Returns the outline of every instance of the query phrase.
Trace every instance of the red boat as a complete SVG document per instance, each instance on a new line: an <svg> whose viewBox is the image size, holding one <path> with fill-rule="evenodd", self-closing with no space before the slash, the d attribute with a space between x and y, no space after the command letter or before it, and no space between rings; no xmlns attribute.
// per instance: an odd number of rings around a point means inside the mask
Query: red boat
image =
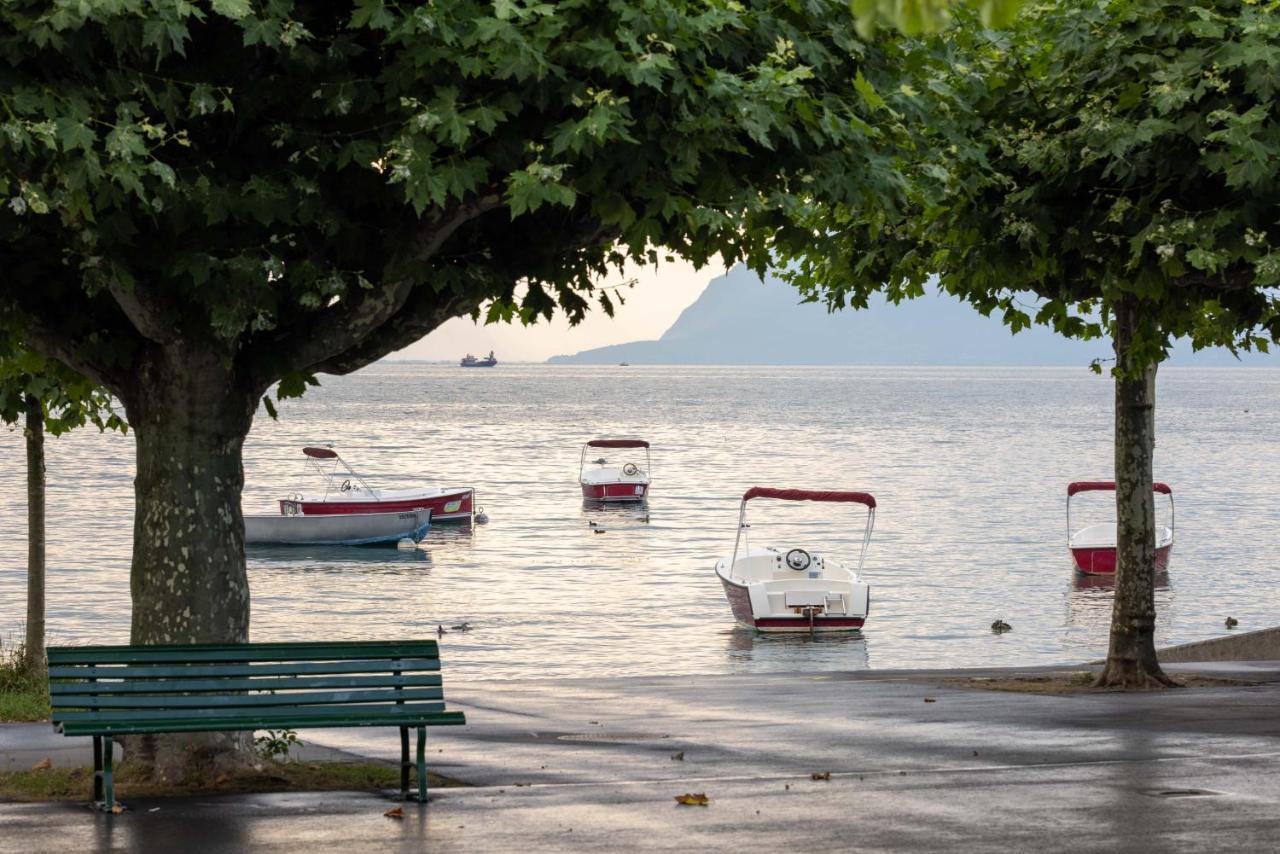
<svg viewBox="0 0 1280 854"><path fill-rule="evenodd" d="M432 523L470 523L474 508L474 488L449 488L394 490L375 489L340 457L336 451L328 447L303 447L309 468L320 476L325 484L324 493L316 495L295 494L279 501L281 515L321 515L400 512L430 509Z"/></svg>
<svg viewBox="0 0 1280 854"><path fill-rule="evenodd" d="M582 449L580 464L580 483L584 500L598 502L645 502L649 491L651 462L649 444L646 440L628 439L594 439L585 443ZM633 461L613 464L603 457L590 461L594 468L588 468L587 449L644 449L645 463L643 468Z"/></svg>
<svg viewBox="0 0 1280 854"><path fill-rule="evenodd" d="M1083 481L1070 483L1067 488L1067 510L1068 544L1075 568L1082 573L1093 575L1114 575L1116 568L1116 525L1114 521L1086 526L1077 530L1073 529L1071 521L1071 499L1080 493L1097 491L1114 492L1116 487L1113 481ZM1166 484L1157 482L1152 484L1153 492L1166 495L1169 501L1169 512L1168 525L1157 527L1155 558L1156 570L1166 570L1174 538L1174 506L1171 488Z"/></svg>

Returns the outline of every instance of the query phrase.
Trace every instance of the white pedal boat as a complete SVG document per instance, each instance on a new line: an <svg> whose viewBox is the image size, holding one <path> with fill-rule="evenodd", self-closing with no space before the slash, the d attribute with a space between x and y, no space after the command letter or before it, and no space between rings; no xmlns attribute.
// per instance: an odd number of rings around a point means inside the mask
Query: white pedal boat
<svg viewBox="0 0 1280 854"><path fill-rule="evenodd" d="M741 503L738 532L732 556L717 561L715 568L737 623L763 633L822 633L860 630L869 611L869 586L859 577L873 528L876 503L874 497L865 492L842 492L754 487L745 493ZM746 510L748 501L758 498L827 503L857 503L867 508L866 525L856 568L803 548L751 547L747 534Z"/></svg>
<svg viewBox="0 0 1280 854"><path fill-rule="evenodd" d="M1068 548L1071 553L1074 567L1083 574L1114 577L1117 563L1117 526L1115 520L1073 529L1071 515L1072 497L1085 492L1114 492L1116 488L1114 481L1077 481L1069 484L1067 490L1067 518ZM1157 482L1152 485L1153 493L1166 495L1168 502L1168 525L1157 525L1154 558L1157 572L1167 570L1174 539L1174 506L1171 488L1166 483ZM1110 514L1114 517L1114 505Z"/></svg>

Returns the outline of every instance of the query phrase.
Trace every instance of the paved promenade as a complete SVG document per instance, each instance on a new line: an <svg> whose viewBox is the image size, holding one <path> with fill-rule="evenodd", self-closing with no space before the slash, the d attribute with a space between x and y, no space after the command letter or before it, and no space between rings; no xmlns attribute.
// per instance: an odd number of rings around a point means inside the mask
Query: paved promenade
<svg viewBox="0 0 1280 854"><path fill-rule="evenodd" d="M467 711L469 727L430 732L432 769L474 784L474 788L437 790L425 811L406 803L402 822L382 817L392 802L376 795L344 793L231 796L137 801L119 817L94 814L82 804L0 804L0 852L88 850L155 851L578 851L864 850L869 851L1271 851L1280 835L1280 662L1172 666L1174 672L1216 673L1261 682L1256 687L1187 689L1160 693L1051 696L994 692L942 684L958 676L1037 671L865 671L854 673L525 681L450 685L450 704ZM392 760L399 754L393 730L326 730L300 733L311 747ZM709 807L677 807L674 795L705 791ZM20 732L36 752L44 725L21 730L5 727L10 743Z"/></svg>

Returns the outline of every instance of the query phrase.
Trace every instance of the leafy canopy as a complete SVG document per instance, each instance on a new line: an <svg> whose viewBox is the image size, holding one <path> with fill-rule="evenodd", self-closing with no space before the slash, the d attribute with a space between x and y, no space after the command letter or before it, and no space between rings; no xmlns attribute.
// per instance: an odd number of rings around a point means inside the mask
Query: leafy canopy
<svg viewBox="0 0 1280 854"><path fill-rule="evenodd" d="M816 251L793 240L794 275L813 298L860 304L882 285L895 300L918 295L935 272L943 288L987 312L999 312L1015 331L1034 321L1081 338L1100 334L1117 299L1136 299L1145 322L1134 347L1137 368L1162 360L1173 337L1187 335L1197 344L1264 348L1280 331L1274 296L1280 279L1280 128L1272 109L1280 82L1280 5L1272 0L1073 0L1029 5L1007 31L987 31L969 16L942 36L906 49L910 98L927 103L933 124L916 128L904 167L910 201L897 218L880 210L808 205L795 216L819 244Z"/></svg>
<svg viewBox="0 0 1280 854"><path fill-rule="evenodd" d="M282 393L300 393L314 371L347 372L414 341L451 316L488 309L490 318L532 320L560 308L576 321L594 299L611 312L610 296L593 284L631 259L654 264L667 252L701 263L767 252L774 210L816 191L851 206L894 202L902 186L888 152L898 129L877 106L876 86L886 75L886 54L855 33L888 4L788 0L781 2L619 0L297 3L290 0L104 0L55 3L15 0L0 7L0 229L8 277L0 285L0 305L24 318L27 343L113 389L128 405L163 353L212 354L239 385L260 393L279 379ZM939 0L893 4L891 19L913 30L939 26L948 6ZM995 17L1016 6L1008 0L983 0L979 7Z"/></svg>

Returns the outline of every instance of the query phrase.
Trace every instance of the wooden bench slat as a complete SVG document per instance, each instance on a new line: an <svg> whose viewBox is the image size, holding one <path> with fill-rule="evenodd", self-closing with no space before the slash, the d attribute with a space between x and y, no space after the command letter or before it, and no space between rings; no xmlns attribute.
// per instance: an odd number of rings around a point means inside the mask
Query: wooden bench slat
<svg viewBox="0 0 1280 854"><path fill-rule="evenodd" d="M50 717L54 724L83 721L139 723L179 719L200 720L220 720L230 729L235 729L234 721L251 722L272 717L271 709L232 708L214 708L170 710L70 711L55 711ZM439 713L445 709L443 700L398 704L387 703L370 705L342 704L295 708L278 713L303 720L326 717L349 717L381 721L416 715ZM159 732L169 731L165 729L155 729Z"/></svg>
<svg viewBox="0 0 1280 854"><path fill-rule="evenodd" d="M352 688L439 687L443 683L438 672L418 675L331 676L294 677L290 676L273 676L253 678L169 679L151 679L131 681L90 680L56 681L50 682L50 692L56 704L63 696L85 694L95 696L111 696L136 694L222 692L249 690L307 690Z"/></svg>
<svg viewBox="0 0 1280 854"><path fill-rule="evenodd" d="M438 671L440 667L439 658L400 658L399 659L263 664L237 664L149 665L71 666L61 665L49 667L49 679L108 679L117 678L141 679L152 678L240 676L246 677L261 675L387 673L395 672Z"/></svg>
<svg viewBox="0 0 1280 854"><path fill-rule="evenodd" d="M238 644L127 646L51 647L47 651L49 664L90 664L156 662L196 662L311 661L331 659L379 659L399 657L438 657L438 644L434 641L368 642Z"/></svg>
<svg viewBox="0 0 1280 854"><path fill-rule="evenodd" d="M62 709L165 709L182 710L183 714L192 709L250 708L272 706L292 706L300 708L334 704L375 703L393 704L414 701L443 699L442 688L409 689L351 690L347 691L264 693L259 694L239 693L188 696L174 695L131 695L109 696L80 694L55 697L53 715L54 720L62 718Z"/></svg>
<svg viewBox="0 0 1280 854"><path fill-rule="evenodd" d="M261 719L251 727L240 726L240 722L230 722L218 719L194 720L185 718L132 724L124 722L68 722L60 726L60 731L68 736L143 734L161 732L199 732L251 728L255 730L319 728L338 728L404 726L408 727L464 725L466 721L463 712L442 712L385 720L372 720L357 717L311 718L298 718L285 715Z"/></svg>

